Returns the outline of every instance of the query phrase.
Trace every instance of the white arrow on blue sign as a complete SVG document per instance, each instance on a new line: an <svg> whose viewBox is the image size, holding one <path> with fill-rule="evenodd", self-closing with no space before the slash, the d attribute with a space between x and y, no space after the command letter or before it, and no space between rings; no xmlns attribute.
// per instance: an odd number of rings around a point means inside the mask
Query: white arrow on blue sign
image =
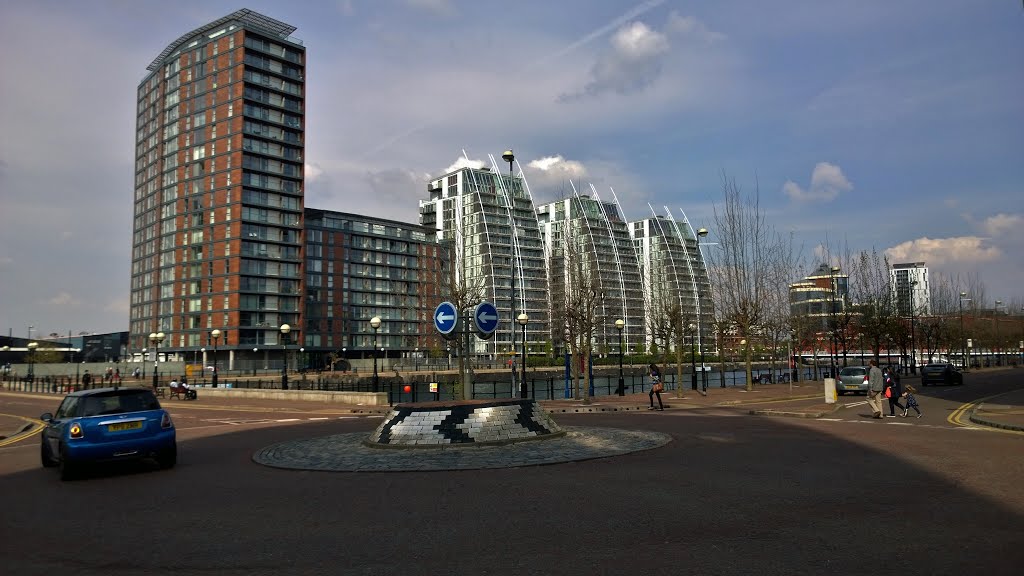
<svg viewBox="0 0 1024 576"><path fill-rule="evenodd" d="M451 302L444 301L437 306L433 316L434 320L434 324L439 333L443 335L447 335L453 332L457 325L458 321L458 312L455 306Z"/></svg>
<svg viewBox="0 0 1024 576"><path fill-rule="evenodd" d="M498 313L494 305L488 302L481 302L474 308L474 319L478 332L483 335L489 336L494 333L498 325Z"/></svg>

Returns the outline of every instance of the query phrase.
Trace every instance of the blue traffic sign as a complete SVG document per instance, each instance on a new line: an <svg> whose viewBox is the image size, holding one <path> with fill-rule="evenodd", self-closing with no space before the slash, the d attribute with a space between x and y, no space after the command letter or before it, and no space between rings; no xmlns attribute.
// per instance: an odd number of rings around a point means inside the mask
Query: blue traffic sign
<svg viewBox="0 0 1024 576"><path fill-rule="evenodd" d="M476 327L479 334L486 339L494 333L498 325L498 313L494 305L488 302L481 302L475 307L473 316Z"/></svg>
<svg viewBox="0 0 1024 576"><path fill-rule="evenodd" d="M455 306L448 301L444 301L437 306L434 312L433 318L435 327L441 335L450 335L456 328L458 321L458 312Z"/></svg>

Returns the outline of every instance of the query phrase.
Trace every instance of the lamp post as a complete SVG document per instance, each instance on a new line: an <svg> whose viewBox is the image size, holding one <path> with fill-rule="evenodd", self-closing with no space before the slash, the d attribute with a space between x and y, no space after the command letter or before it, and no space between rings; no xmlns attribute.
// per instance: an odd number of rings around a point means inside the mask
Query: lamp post
<svg viewBox="0 0 1024 576"><path fill-rule="evenodd" d="M699 292L697 290L695 276L691 273L694 285L694 295L696 303L697 346L701 357L702 377L701 375L702 389L705 393L707 389L707 374L704 368L704 348L702 344L702 339L701 324L702 320L701 316ZM697 239L697 248L703 264L703 257L700 248L702 245L700 240L708 235L708 230L705 228L701 228L696 231Z"/></svg>
<svg viewBox="0 0 1024 576"><path fill-rule="evenodd" d="M969 358L967 358L967 351L965 339L963 312L963 305L964 301L971 301L966 292L960 292L959 304L961 348L963 363L963 371L969 371Z"/></svg>
<svg viewBox="0 0 1024 576"><path fill-rule="evenodd" d="M836 300L837 286L835 278L835 274L840 271L840 267L833 265L830 269L831 293L832 303L830 311L831 320L830 331L830 340L832 349L830 353L831 370L829 375L832 379L836 377L837 357L837 338L838 327L836 319Z"/></svg>
<svg viewBox="0 0 1024 576"><path fill-rule="evenodd" d="M513 170L513 164L515 157L511 148L502 153L502 159L509 164L509 178L508 191L511 215L510 220L511 233L514 237L517 232L514 214L514 201L512 192ZM518 321L516 301L516 255L513 247L512 255L510 259L510 317ZM513 325L510 329L510 355L515 355L516 336L516 332ZM512 362L512 379L515 380L516 375L514 362ZM523 388L521 383L521 396L525 398L523 395Z"/></svg>
<svg viewBox="0 0 1024 576"><path fill-rule="evenodd" d="M141 376L144 381L146 377L145 373L146 367L147 353L148 349L143 347L142 352L143 355L142 360L142 374Z"/></svg>
<svg viewBox="0 0 1024 576"><path fill-rule="evenodd" d="M35 351L38 346L38 342L31 342L27 344L29 360L28 377L30 381L34 378L34 371Z"/></svg>
<svg viewBox="0 0 1024 576"><path fill-rule="evenodd" d="M3 379L6 380L9 375L6 369L8 361L7 363L6 359L4 362L0 363L4 369L2 372ZM8 345L4 345L0 350L4 352L5 358L10 350L10 348Z"/></svg>
<svg viewBox="0 0 1024 576"><path fill-rule="evenodd" d="M219 371L217 361L217 351L218 341L221 335L221 331L218 329L214 329L211 333L214 347L213 364L212 387L217 389L218 385L218 373Z"/></svg>
<svg viewBox="0 0 1024 576"><path fill-rule="evenodd" d="M916 279L909 282L910 288L910 302L911 324L911 347L910 370L911 374L916 374L916 346L915 323L915 287L918 283Z"/></svg>
<svg viewBox="0 0 1024 576"><path fill-rule="evenodd" d="M301 375L301 379L304 383L306 379L306 363L304 351L304 347L300 347L300 366L296 366Z"/></svg>
<svg viewBox="0 0 1024 576"><path fill-rule="evenodd" d="M281 339L282 345L282 359L283 359L281 376L282 390L288 390L287 355L287 345L286 338L291 329L289 324L285 323L280 326Z"/></svg>
<svg viewBox="0 0 1024 576"><path fill-rule="evenodd" d="M528 397L528 390L526 382L526 366L527 352L526 348L527 344L527 337L526 333L528 321L528 316L525 312L518 315L517 318L518 323L522 326L523 335L522 348L522 360L520 386L520 397L524 399Z"/></svg>
<svg viewBox="0 0 1024 576"><path fill-rule="evenodd" d="M379 378L378 374L377 351L378 333L381 323L381 318L378 316L373 316L370 321L370 326L374 329L373 368L373 382L374 392L379 392Z"/></svg>
<svg viewBox="0 0 1024 576"><path fill-rule="evenodd" d="M252 349L254 354L253 371L253 376L256 376L257 369L258 363L258 347L255 347Z"/></svg>
<svg viewBox="0 0 1024 576"><path fill-rule="evenodd" d="M994 312L995 332L995 348L996 356L995 361L993 364L997 366L1001 366L1001 353L1000 355L1001 347L999 337L999 319L998 317L999 309L1004 303L1000 300L995 300Z"/></svg>
<svg viewBox="0 0 1024 576"><path fill-rule="evenodd" d="M158 364L159 364L159 347L166 336L163 332L159 332L155 333L150 333L149 339L154 348L154 359L153 380L152 384L154 391L159 387Z"/></svg>
<svg viewBox="0 0 1024 576"><path fill-rule="evenodd" d="M691 384L692 390L697 390L697 383L696 366L695 362L696 358L696 353L695 349L696 343L696 332L697 326L691 322L688 326L688 328L691 333Z"/></svg>
<svg viewBox="0 0 1024 576"><path fill-rule="evenodd" d="M624 386L623 363L623 350L624 346L623 339L623 333L625 322L621 319L617 319L614 324L619 334L619 366L618 387L616 393L620 396L625 396Z"/></svg>

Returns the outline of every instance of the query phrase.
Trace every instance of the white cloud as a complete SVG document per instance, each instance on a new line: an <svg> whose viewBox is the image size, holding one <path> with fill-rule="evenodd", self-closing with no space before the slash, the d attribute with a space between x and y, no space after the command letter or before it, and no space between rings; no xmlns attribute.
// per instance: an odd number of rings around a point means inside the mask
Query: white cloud
<svg viewBox="0 0 1024 576"><path fill-rule="evenodd" d="M304 166L304 176L306 181L310 182L314 181L318 179L323 175L323 171L318 164L310 163L306 163Z"/></svg>
<svg viewBox="0 0 1024 576"><path fill-rule="evenodd" d="M577 179L585 178L587 175L587 171L585 167L581 162L573 160L567 160L560 155L541 158L530 162L526 165L530 168L538 170L548 175L559 175L566 178Z"/></svg>
<svg viewBox="0 0 1024 576"><path fill-rule="evenodd" d="M51 306L76 306L80 303L67 292L61 292L56 295L47 301Z"/></svg>
<svg viewBox="0 0 1024 576"><path fill-rule="evenodd" d="M885 251L892 262L924 261L930 266L938 267L947 264L959 262L986 262L993 261L1003 256L1002 252L997 246L993 246L987 239L975 236L961 236L963 237L939 238L934 239L926 237L904 242L890 248Z"/></svg>
<svg viewBox="0 0 1024 576"><path fill-rule="evenodd" d="M622 27L610 38L610 49L601 55L592 66L589 79L582 92L563 96L561 100L570 100L586 96L596 96L610 92L622 95L638 92L649 86L660 76L664 60L671 48L665 35L650 28L642 22L636 21Z"/></svg>
<svg viewBox="0 0 1024 576"><path fill-rule="evenodd" d="M819 162L813 170L809 188L804 189L793 181L786 181L781 189L792 201L830 201L836 199L841 193L853 190L853 185L846 177L839 166L826 162Z"/></svg>
<svg viewBox="0 0 1024 576"><path fill-rule="evenodd" d="M1024 216L1017 214L1005 214L1001 213L987 218L982 222L982 227L989 236L999 236L1009 233L1017 233L1024 229Z"/></svg>
<svg viewBox="0 0 1024 576"><path fill-rule="evenodd" d="M705 42L715 42L725 40L726 36L724 34L711 30L701 21L694 17L681 15L676 11L672 11L669 16L668 22L666 28L666 32L677 34L681 36L693 38Z"/></svg>
<svg viewBox="0 0 1024 576"><path fill-rule="evenodd" d="M459 156L456 161L447 167L444 171L444 173L448 173L453 172L462 168L467 168L479 169L485 166L485 162L481 160L473 160L469 159L464 156Z"/></svg>

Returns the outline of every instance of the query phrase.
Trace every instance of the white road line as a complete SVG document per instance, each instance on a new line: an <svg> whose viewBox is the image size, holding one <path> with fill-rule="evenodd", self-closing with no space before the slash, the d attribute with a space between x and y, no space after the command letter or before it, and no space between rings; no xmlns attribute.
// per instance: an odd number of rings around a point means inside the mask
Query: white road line
<svg viewBox="0 0 1024 576"><path fill-rule="evenodd" d="M293 418L289 419L282 419L274 420L274 422L282 423L283 422L292 422L301 421L301 419L296 418Z"/></svg>
<svg viewBox="0 0 1024 576"><path fill-rule="evenodd" d="M854 407L868 404L869 403L865 400L866 401L862 401L850 403L845 404L846 407Z"/></svg>
<svg viewBox="0 0 1024 576"><path fill-rule="evenodd" d="M313 418L308 418L308 420L313 421L325 420L329 420L329 418L325 417L317 417Z"/></svg>

